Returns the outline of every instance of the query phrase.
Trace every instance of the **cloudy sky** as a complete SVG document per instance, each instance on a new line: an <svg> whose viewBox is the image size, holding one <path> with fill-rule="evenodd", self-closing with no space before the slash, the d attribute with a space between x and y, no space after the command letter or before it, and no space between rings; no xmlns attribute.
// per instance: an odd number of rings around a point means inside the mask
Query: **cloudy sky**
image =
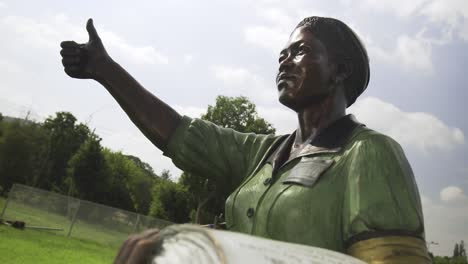
<svg viewBox="0 0 468 264"><path fill-rule="evenodd" d="M138 156L152 165L157 173L164 169L170 169L175 178L181 173L137 130L107 92L94 81L71 79L63 73L59 53L59 43L63 40L88 41L85 26L87 18L93 17L98 32L112 57L122 65L148 89L173 106L181 113L196 117L206 110L208 104L213 104L217 95L247 96L256 104L261 115L273 124L280 133L288 133L295 129L295 115L277 102L274 78L278 65L278 53L296 24L305 16L318 15L336 17L348 23L366 43L371 62L371 80L368 88L349 111L355 114L359 120L370 127L395 138L403 147L413 167L421 194L425 216L427 240L439 243L429 245L432 252L443 255L451 254L455 241L468 240L468 150L467 142L468 124L466 100L468 96L465 73L468 66L468 1L464 0L354 0L313 1L309 0L262 0L254 1L240 0L196 1L171 0L149 1L42 1L0 0L0 110L3 114L21 117L27 116L40 121L57 111L70 111L82 122L88 123L103 139L103 144L111 149Z"/></svg>

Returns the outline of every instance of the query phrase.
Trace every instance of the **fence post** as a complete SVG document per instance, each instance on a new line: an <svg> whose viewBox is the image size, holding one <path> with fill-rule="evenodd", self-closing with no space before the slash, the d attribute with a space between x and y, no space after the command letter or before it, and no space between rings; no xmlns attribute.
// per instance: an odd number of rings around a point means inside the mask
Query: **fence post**
<svg viewBox="0 0 468 264"><path fill-rule="evenodd" d="M7 207L8 207L8 204L10 200L11 189L7 196L7 199L0 215L0 219L3 219L3 217Z"/></svg>
<svg viewBox="0 0 468 264"><path fill-rule="evenodd" d="M140 214L137 214L136 224L135 222L135 224L133 233L137 233L138 223L139 225L140 219Z"/></svg>
<svg viewBox="0 0 468 264"><path fill-rule="evenodd" d="M71 233L77 217L77 214L80 208L81 204L81 200L78 200L78 206L73 217L70 227L68 232L67 237L70 237Z"/></svg>

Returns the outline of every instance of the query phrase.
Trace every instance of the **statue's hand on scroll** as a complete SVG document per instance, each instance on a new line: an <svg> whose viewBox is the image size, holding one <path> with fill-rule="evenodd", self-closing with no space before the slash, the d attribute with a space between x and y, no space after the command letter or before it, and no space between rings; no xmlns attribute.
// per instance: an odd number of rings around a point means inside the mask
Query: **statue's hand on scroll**
<svg viewBox="0 0 468 264"><path fill-rule="evenodd" d="M121 247L114 261L114 264L145 264L150 263L158 247L158 243L160 243L159 233L159 229L149 229L142 233L137 235L133 235L128 238Z"/></svg>

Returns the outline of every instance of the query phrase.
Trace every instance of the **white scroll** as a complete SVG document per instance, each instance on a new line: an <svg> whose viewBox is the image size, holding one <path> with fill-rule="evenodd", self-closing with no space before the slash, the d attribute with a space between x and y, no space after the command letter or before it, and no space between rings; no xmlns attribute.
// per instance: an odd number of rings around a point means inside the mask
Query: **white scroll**
<svg viewBox="0 0 468 264"><path fill-rule="evenodd" d="M345 254L325 249L314 247L278 241L233 232L210 229L193 225L174 225L161 230L161 243L155 251L155 256L152 263L163 264L171 263L172 264L186 263L201 264L233 264L237 263L244 264L252 263L259 264L312 264L316 263L335 264L363 264L364 262Z"/></svg>

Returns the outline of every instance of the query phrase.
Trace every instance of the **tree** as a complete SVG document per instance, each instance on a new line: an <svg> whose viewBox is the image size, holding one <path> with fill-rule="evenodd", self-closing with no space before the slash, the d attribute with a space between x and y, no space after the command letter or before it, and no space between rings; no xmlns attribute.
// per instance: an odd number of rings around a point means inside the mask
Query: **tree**
<svg viewBox="0 0 468 264"><path fill-rule="evenodd" d="M195 215L193 219L195 223L199 223L213 220L213 217L219 212L211 210L211 212L203 211L201 210L215 197L214 186L209 186L210 182L206 178L195 175L189 173L183 172L179 179L180 184L187 187L188 191L192 194L193 198L196 203ZM219 208L219 206L210 206L210 208ZM224 204L224 201L221 202Z"/></svg>
<svg viewBox="0 0 468 264"><path fill-rule="evenodd" d="M71 194L80 198L144 214L148 214L152 197L151 189L156 179L151 175L147 175L153 169L145 171L141 166L144 163L136 157L131 158L119 152L114 152L102 148L100 144L100 138L92 134L72 157L69 162L68 175L67 183L69 183ZM98 212L93 212L89 217L96 219L102 216ZM135 160L139 161L138 165Z"/></svg>
<svg viewBox="0 0 468 264"><path fill-rule="evenodd" d="M434 259L434 263L439 263L458 264L468 264L467 256L466 255L466 251L463 239L460 243L456 243L454 247L453 253L453 257L451 258L447 257L441 258L443 257L435 257Z"/></svg>
<svg viewBox="0 0 468 264"><path fill-rule="evenodd" d="M64 193L68 191L64 184L68 162L73 155L88 138L92 134L86 125L76 123L77 119L69 112L57 112L55 117L50 117L45 120L43 126L48 132L50 136L47 168L46 169L41 177L41 181L39 187Z"/></svg>
<svg viewBox="0 0 468 264"><path fill-rule="evenodd" d="M135 156L129 155L125 155L125 157L126 157L134 162L136 166L140 168L145 174L146 175L150 177L156 178L158 177L151 166L147 163L143 161L139 158Z"/></svg>
<svg viewBox="0 0 468 264"><path fill-rule="evenodd" d="M135 207L128 188L128 175L130 170L128 164L128 160L119 152L112 152L111 150L104 148L103 152L106 162L107 168L108 182L108 186L107 191L109 195L107 196L106 204L111 206L120 208L131 211L135 211Z"/></svg>
<svg viewBox="0 0 468 264"><path fill-rule="evenodd" d="M462 240L459 245L459 256L464 257L466 260L467 254L466 256L466 251L464 241Z"/></svg>
<svg viewBox="0 0 468 264"><path fill-rule="evenodd" d="M107 165L109 182L109 193L112 194L108 196L107 204L113 206L137 212L143 214L148 214L152 198L152 187L154 184L156 179L152 174L152 168L148 165L149 167L144 169L144 163L138 158L130 155L130 157L119 152L113 152L105 148L104 153Z"/></svg>
<svg viewBox="0 0 468 264"><path fill-rule="evenodd" d="M160 177L164 180L170 180L171 178L171 174L169 170L165 169L163 171L162 169L161 175Z"/></svg>
<svg viewBox="0 0 468 264"><path fill-rule="evenodd" d="M457 257L460 256L459 246L458 243L456 243L453 251L453 257Z"/></svg>
<svg viewBox="0 0 468 264"><path fill-rule="evenodd" d="M202 119L212 122L222 127L231 128L237 131L246 133L267 134L274 134L275 130L272 125L262 118L258 116L255 105L243 96L237 97L217 96L215 106L209 105L206 113L201 116ZM208 221L212 221L214 216L224 213L224 204L226 199L232 190L221 190L216 187L216 183L208 180L203 177L191 174L190 172L184 172L181 176L179 182L187 187L190 193L194 196L194 200L197 201L195 222L199 223ZM201 215L207 216L202 220Z"/></svg>
<svg viewBox="0 0 468 264"><path fill-rule="evenodd" d="M128 160L129 162L129 173L127 176L127 186L135 208L136 212L147 215L149 212L150 206L152 199L152 187L155 182L155 178L150 176L146 175L144 171L139 167L132 160Z"/></svg>
<svg viewBox="0 0 468 264"><path fill-rule="evenodd" d="M67 179L66 184L68 188L68 194L71 195L76 196L82 199L103 203L106 198L106 190L108 184L106 174L106 164L100 143L101 139L93 133L80 147L68 162Z"/></svg>
<svg viewBox="0 0 468 264"><path fill-rule="evenodd" d="M6 118L0 122L0 185L4 191L9 190L13 183L21 183L35 186L37 182L42 169L46 161L45 157L47 153L47 149L48 135L41 125L37 123L20 119Z"/></svg>
<svg viewBox="0 0 468 264"><path fill-rule="evenodd" d="M185 223L190 221L189 215L192 207L191 195L188 192L186 187L182 185L172 182L168 180L161 180L154 186L153 191L153 197L150 210L150 215L159 218L171 221L177 223Z"/></svg>
<svg viewBox="0 0 468 264"><path fill-rule="evenodd" d="M142 161L137 157L103 149L100 143L101 139L96 134L92 133L86 125L78 123L75 117L71 113L63 112L58 112L54 117L50 117L42 124L23 119L0 116L0 171L0 194L10 189L13 183L21 183L48 190L56 191L84 199L144 214L148 214L151 205L153 185L160 179L154 172L150 165Z"/></svg>
<svg viewBox="0 0 468 264"><path fill-rule="evenodd" d="M259 116L256 110L256 106L245 97L243 96L237 97L217 96L215 106L209 105L206 113L202 115L202 119L210 121L220 126L227 128L231 128L237 131L246 133L251 132L258 134L274 134L275 130L272 125Z"/></svg>

